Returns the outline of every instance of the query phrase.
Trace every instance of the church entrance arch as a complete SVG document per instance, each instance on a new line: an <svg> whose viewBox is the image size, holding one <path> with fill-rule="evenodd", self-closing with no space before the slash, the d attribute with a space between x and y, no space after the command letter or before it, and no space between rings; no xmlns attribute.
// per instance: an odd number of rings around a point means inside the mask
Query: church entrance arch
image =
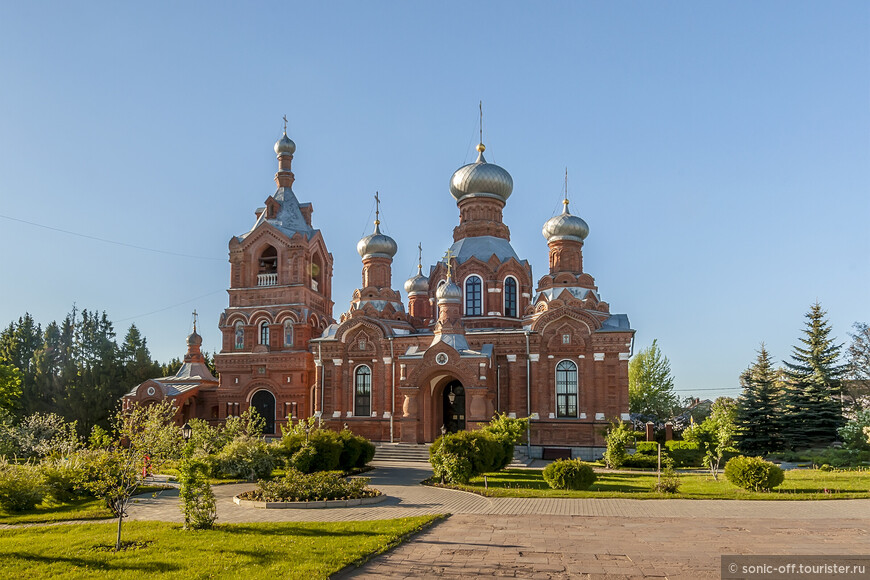
<svg viewBox="0 0 870 580"><path fill-rule="evenodd" d="M465 429L466 419L465 391L460 381L454 379L444 387L442 398L444 427L448 433L454 433Z"/></svg>
<svg viewBox="0 0 870 580"><path fill-rule="evenodd" d="M275 398L272 393L266 390L260 390L255 393L251 399L251 407L255 409L265 420L264 434L275 434L276 403Z"/></svg>

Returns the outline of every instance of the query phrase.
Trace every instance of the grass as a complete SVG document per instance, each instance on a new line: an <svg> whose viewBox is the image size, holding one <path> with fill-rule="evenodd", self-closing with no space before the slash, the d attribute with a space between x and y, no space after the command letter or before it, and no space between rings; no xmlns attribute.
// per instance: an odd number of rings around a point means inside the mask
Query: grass
<svg viewBox="0 0 870 580"><path fill-rule="evenodd" d="M737 487L726 480L722 474L717 482L708 474L680 474L680 493L664 495L650 490L656 481L656 473L617 473L597 472L598 478L588 491L568 491L551 489L543 479L541 470L511 469L502 472L487 474L487 488L482 477L475 478L467 485L457 485L452 487L494 497L545 497L659 499L664 497L690 499L799 500L870 498L870 471L849 471L791 470L786 472L785 482L770 492L750 492Z"/></svg>
<svg viewBox="0 0 870 580"><path fill-rule="evenodd" d="M124 524L122 539L127 549L117 553L113 551L116 529L115 524L91 524L0 530L0 565L6 578L140 578L145 575L160 574L162 578L249 578L326 578L350 564L359 563L398 544L411 534L428 526L441 516L418 517L364 522L223 524L209 531L185 531L177 524L158 522L128 522Z"/></svg>
<svg viewBox="0 0 870 580"><path fill-rule="evenodd" d="M0 509L0 524L21 524L54 522L68 520L86 520L105 519L113 516L102 499L86 498L58 505L50 502L43 502L34 509L20 512L10 512Z"/></svg>

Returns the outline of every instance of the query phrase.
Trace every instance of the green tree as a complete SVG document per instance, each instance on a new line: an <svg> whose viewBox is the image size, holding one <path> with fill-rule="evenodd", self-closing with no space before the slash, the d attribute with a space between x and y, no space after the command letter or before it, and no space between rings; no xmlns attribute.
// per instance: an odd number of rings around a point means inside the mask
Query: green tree
<svg viewBox="0 0 870 580"><path fill-rule="evenodd" d="M735 439L741 452L747 455L763 455L782 448L780 402L782 387L778 380L778 373L773 367L771 356L762 342L756 360L740 377L743 392L737 401Z"/></svg>
<svg viewBox="0 0 870 580"><path fill-rule="evenodd" d="M809 447L815 445L827 445L836 438L838 428L845 424L840 399L840 379L846 371L846 365L837 365L842 345L835 343L831 336L831 330L820 304L816 302L805 316L807 320L804 332L805 336L799 339L802 346L793 347L792 362L785 362L786 383L783 398L783 437L785 445L790 448Z"/></svg>
<svg viewBox="0 0 870 580"><path fill-rule="evenodd" d="M674 383L668 358L663 355L655 339L649 348L640 351L633 357L629 364L629 401L630 413L638 415L641 421L652 421L656 423L662 423L673 417L680 407L679 400L673 389Z"/></svg>
<svg viewBox="0 0 870 580"><path fill-rule="evenodd" d="M0 364L0 408L9 413L11 413L19 408L21 396L21 373L17 368L11 365Z"/></svg>
<svg viewBox="0 0 870 580"><path fill-rule="evenodd" d="M42 332L40 327L28 312L17 321L12 323L0 333L0 364L10 365L18 369L21 374L21 386L22 392L19 417L37 411L35 402L38 398L38 393L36 393L34 355L42 346Z"/></svg>
<svg viewBox="0 0 870 580"><path fill-rule="evenodd" d="M161 376L161 366L153 360L147 347L147 341L141 334L136 325L132 323L119 349L119 359L123 369L122 386L125 392L130 390L146 380Z"/></svg>

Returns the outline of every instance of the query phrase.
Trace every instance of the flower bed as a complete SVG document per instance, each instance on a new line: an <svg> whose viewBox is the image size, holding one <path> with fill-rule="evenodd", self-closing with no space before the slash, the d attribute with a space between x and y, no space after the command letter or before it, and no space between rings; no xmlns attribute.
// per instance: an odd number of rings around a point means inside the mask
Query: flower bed
<svg viewBox="0 0 870 580"><path fill-rule="evenodd" d="M259 481L256 489L238 495L233 500L239 505L250 505L263 508L278 508L344 507L376 503L385 499L380 491L368 487L369 478L343 478L341 472L319 472L311 474L304 474L291 468L283 478L270 481Z"/></svg>

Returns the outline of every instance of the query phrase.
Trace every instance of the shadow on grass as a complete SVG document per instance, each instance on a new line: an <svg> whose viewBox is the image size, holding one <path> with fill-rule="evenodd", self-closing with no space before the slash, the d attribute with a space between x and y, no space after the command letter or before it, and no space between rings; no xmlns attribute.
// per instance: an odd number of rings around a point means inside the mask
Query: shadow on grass
<svg viewBox="0 0 870 580"><path fill-rule="evenodd" d="M111 572L112 571L129 571L145 573L165 573L180 570L182 566L164 562L152 561L143 561L139 558L135 561L126 561L117 556L123 556L124 552L117 553L113 552L103 552L106 556L93 558L77 557L51 556L23 553L15 553L15 560L24 560L29 562L48 565L58 563L64 563L76 568L88 570ZM0 558L1 563L5 558Z"/></svg>

